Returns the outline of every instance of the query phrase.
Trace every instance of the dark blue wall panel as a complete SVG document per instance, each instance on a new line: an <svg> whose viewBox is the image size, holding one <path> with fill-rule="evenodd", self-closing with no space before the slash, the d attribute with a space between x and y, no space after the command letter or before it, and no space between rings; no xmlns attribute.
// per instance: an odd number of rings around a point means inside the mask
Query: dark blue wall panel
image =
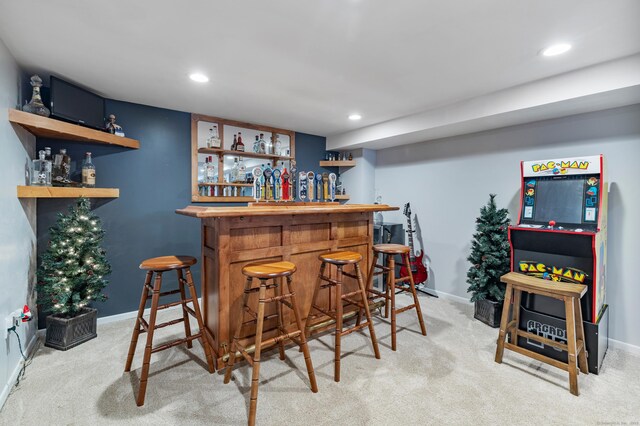
<svg viewBox="0 0 640 426"><path fill-rule="evenodd" d="M73 142L55 141L39 138L37 142L38 150L50 145L56 154L61 146L66 148L76 164L81 164L85 151L92 152L97 174L97 186L120 188L120 198L92 200L96 212L102 219L106 234L104 246L112 266L109 285L105 290L109 297L108 302L96 304L100 317L137 310L144 274L137 268L142 259L169 254L186 254L200 257L200 220L176 214L174 210L190 205L190 171L191 163L190 114L131 103L109 100L106 104L106 114L114 113L128 137L140 140L141 148L137 150ZM37 224L39 253L46 249L49 237L48 228L54 224L58 211L65 211L74 200L60 199L39 199L38 204ZM296 139L296 153L300 170L318 170L318 160L324 156L326 138L298 133ZM195 282L201 281L199 263L193 270ZM166 282L173 286L174 274L165 274L171 281Z"/></svg>

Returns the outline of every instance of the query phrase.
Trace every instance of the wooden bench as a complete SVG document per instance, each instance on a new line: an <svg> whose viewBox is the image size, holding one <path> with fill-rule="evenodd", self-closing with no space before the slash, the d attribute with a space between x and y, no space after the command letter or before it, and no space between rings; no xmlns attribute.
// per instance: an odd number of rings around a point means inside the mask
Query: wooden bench
<svg viewBox="0 0 640 426"><path fill-rule="evenodd" d="M503 352L505 348L569 372L570 392L574 395L579 396L577 376L578 372L578 365L581 372L588 375L587 358L580 300L587 290L586 285L549 281L514 272L510 272L501 277L501 281L507 284L495 358L495 362L502 363ZM521 291L533 294L542 295L564 301L565 306L566 320L567 343L564 344L518 329L521 297ZM518 336L542 343L567 352L568 358L567 364L557 360L518 346ZM513 299L513 319L509 322L509 310ZM510 336L511 343L504 341L508 332Z"/></svg>

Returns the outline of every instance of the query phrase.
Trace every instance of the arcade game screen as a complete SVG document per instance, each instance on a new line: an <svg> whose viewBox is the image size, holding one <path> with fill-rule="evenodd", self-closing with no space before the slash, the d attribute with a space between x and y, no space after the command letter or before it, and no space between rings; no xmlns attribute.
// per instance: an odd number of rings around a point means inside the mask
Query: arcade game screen
<svg viewBox="0 0 640 426"><path fill-rule="evenodd" d="M582 211L584 191L584 179L540 179L537 183L537 189L536 204L534 220L537 222L547 223L552 220L558 223L579 224L582 222ZM562 199L562 203L557 201Z"/></svg>

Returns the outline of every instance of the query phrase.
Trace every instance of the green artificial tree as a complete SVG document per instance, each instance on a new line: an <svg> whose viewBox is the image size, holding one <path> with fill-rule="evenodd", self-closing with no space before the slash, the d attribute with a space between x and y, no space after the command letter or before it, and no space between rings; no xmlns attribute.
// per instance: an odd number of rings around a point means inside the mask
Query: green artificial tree
<svg viewBox="0 0 640 426"><path fill-rule="evenodd" d="M510 245L508 239L508 227L510 223L507 208L498 209L495 200L496 194L490 194L489 202L481 208L480 215L476 220L476 232L473 237L471 253L467 259L472 264L467 273L468 292L472 293L471 302L487 299L496 302L500 302L504 299L505 285L500 282L500 277L510 271Z"/></svg>
<svg viewBox="0 0 640 426"><path fill-rule="evenodd" d="M66 317L73 317L81 313L86 306L94 301L104 301L107 297L101 292L108 282L104 277L112 271L101 244L104 234L99 217L91 212L89 199L79 198L75 205L71 206L68 214L59 213L56 225L50 229L50 240L48 248L42 257L42 261L38 273L38 300L44 311Z"/></svg>

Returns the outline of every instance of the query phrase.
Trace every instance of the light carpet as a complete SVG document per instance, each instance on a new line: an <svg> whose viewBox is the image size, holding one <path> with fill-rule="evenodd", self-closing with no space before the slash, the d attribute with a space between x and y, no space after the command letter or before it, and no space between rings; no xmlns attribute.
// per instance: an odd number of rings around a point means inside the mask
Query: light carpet
<svg viewBox="0 0 640 426"><path fill-rule="evenodd" d="M426 320L428 337L421 336L414 310L398 315L398 351L390 350L390 326L382 317L375 320L382 358L376 361L366 333L353 333L343 338L342 376L340 384L333 381L333 339L331 334L324 334L309 342L319 388L318 394L311 393L302 354L294 347L288 347L286 363L278 359L277 350L266 353L261 367L257 423L264 425L377 425L458 424L462 425L525 424L640 424L640 358L618 350L609 349L600 375L579 375L580 397L569 394L567 373L506 350L502 365L494 363L495 341L499 332L473 319L471 305L422 296L421 301ZM153 355L145 406L135 406L134 396L140 371L144 339L140 339L132 373L123 373L133 319L98 326L99 337L64 353L41 346L27 370L26 377L9 397L0 414L0 424L95 425L109 424L162 425L168 424L211 425L245 424L247 420L251 370L245 362L235 368L233 382L224 386L222 374L206 372L202 348L195 342L193 350L177 347ZM178 336L182 326L158 329L156 343ZM409 298L398 295L398 303L408 303ZM172 312L162 312L162 319Z"/></svg>

